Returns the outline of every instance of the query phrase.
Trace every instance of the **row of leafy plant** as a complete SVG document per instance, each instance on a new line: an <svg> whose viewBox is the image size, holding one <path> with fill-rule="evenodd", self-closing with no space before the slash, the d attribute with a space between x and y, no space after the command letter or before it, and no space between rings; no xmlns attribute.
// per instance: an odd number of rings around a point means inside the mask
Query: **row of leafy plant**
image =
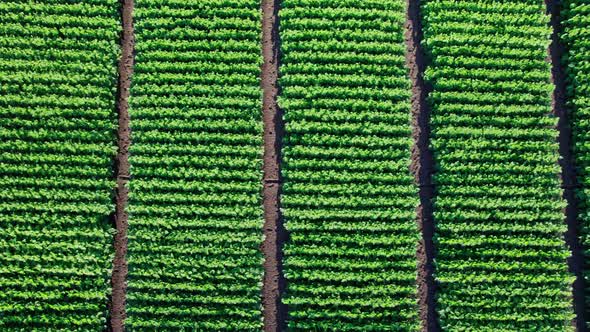
<svg viewBox="0 0 590 332"><path fill-rule="evenodd" d="M419 235L415 222L418 197L410 170L411 128L410 83L405 61L404 27L406 1L283 0L279 11L282 59L280 70L280 84L282 91L278 105L284 110L285 130L282 171L284 178L282 204L289 241L285 246L284 271L288 287L283 300L289 307L288 328L299 331L413 331L419 328L416 287L416 251Z"/></svg>
<svg viewBox="0 0 590 332"><path fill-rule="evenodd" d="M130 100L132 129L127 310L127 330L206 330L257 331L261 329L262 232L261 181L260 0L135 0L136 65ZM289 284L282 300L288 305L290 330L382 331L419 329L416 282L416 249L420 234L415 224L418 195L409 169L411 148L410 91L404 39L407 1L364 0L282 0L280 13L281 31L280 105L285 117L282 206L290 238L285 248L285 275ZM425 77L434 87L428 98L432 108L432 146L437 164L435 197L437 307L443 331L571 331L571 277L568 273L558 161L556 119L550 115L550 68L545 58L550 30L542 1L422 0L425 48L431 61ZM0 330L105 330L113 247L109 215L112 211L116 68L120 26L117 0L6 0L0 7ZM570 108L572 112L582 220L588 225L586 189L590 66L590 6L585 1L567 0L563 9Z"/></svg>
<svg viewBox="0 0 590 332"><path fill-rule="evenodd" d="M437 309L442 329L452 331L572 331L571 277L568 273L567 260L569 254L564 241L565 226L563 210L565 206L560 189L556 119L551 113L551 98L550 65L546 60L550 33L549 20L543 1L429 0L421 4L424 26L424 45L431 62L425 74L433 89L429 96L432 134L431 143L436 162L434 212L436 223L436 279L440 288L437 297Z"/></svg>
<svg viewBox="0 0 590 332"><path fill-rule="evenodd" d="M107 302L110 291L109 279L113 253L109 215L114 209L111 198L114 183L111 166L116 149L114 136L116 72L120 26L117 2L107 0L58 2L49 0L29 1L6 0L0 4L0 294L0 330L42 331L102 331L106 328Z"/></svg>
<svg viewBox="0 0 590 332"><path fill-rule="evenodd" d="M136 0L135 4L134 21L136 44L135 70L131 86L130 111L133 144L130 153L131 174L129 201L129 219L127 313L126 327L130 330L258 331L261 327L260 293L262 276L262 257L259 247L262 240L262 211L260 195L262 138L260 74L260 3L256 0L194 0L184 1Z"/></svg>
<svg viewBox="0 0 590 332"><path fill-rule="evenodd" d="M585 266L589 267L590 253L590 198L588 192L590 188L590 62L590 2L577 0L568 0L563 2L561 12L563 31L561 39L567 51L563 59L566 70L567 92L567 107L573 131L573 149L577 173L578 187L577 191L578 213L577 217L582 225L581 239L585 257ZM590 275L586 269L584 277L586 287L590 289ZM586 304L586 318L590 312L590 306ZM586 303L590 303L590 299L587 294Z"/></svg>

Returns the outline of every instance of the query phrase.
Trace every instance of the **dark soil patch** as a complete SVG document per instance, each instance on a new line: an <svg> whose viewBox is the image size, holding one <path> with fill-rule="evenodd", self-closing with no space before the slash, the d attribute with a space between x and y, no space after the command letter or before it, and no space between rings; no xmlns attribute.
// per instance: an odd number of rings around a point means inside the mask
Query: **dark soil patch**
<svg viewBox="0 0 590 332"><path fill-rule="evenodd" d="M433 214L432 198L434 197L434 188L432 180L432 174L434 170L434 160L433 155L429 148L430 129L429 124L431 111L426 99L427 95L432 89L423 79L423 75L427 62L421 43L423 36L419 1L407 0L407 14L405 38L407 48L406 61L409 70L412 86L412 120L414 145L411 156L411 168L419 188L420 205L417 209L417 223L422 236L417 249L418 271L417 275L419 314L422 325L422 331L439 331L440 329L436 315L435 306L435 290L436 286L433 275L434 269L433 261L435 254L433 239L435 228Z"/></svg>
<svg viewBox="0 0 590 332"><path fill-rule="evenodd" d="M129 124L130 120L128 111L131 79L133 73L134 55L133 10L134 0L121 0L121 16L123 28L121 36L121 46L122 52L118 70L119 77L117 89L117 96L118 128L117 137L118 151L115 162L116 181L114 222L117 232L114 238L115 257L114 258L111 284L112 288L112 294L110 306L110 316L109 329L114 332L125 331L124 323L126 316L125 308L126 294L127 260L126 262L128 218L126 210L128 199L128 192L127 183L130 177L129 164L130 128Z"/></svg>
<svg viewBox="0 0 590 332"><path fill-rule="evenodd" d="M263 106L262 113L264 130L263 183L264 231L265 238L261 248L265 257L262 295L264 331L286 331L287 307L281 301L281 296L284 292L286 285L282 267L283 254L282 247L287 238L287 233L284 227L283 220L280 210L280 196L282 180L280 169L282 140L284 129L281 111L277 104L278 88L280 41L278 31L279 22L278 18L279 0L262 0L262 50L263 62L261 70L261 87L263 91Z"/></svg>
<svg viewBox="0 0 590 332"><path fill-rule="evenodd" d="M566 243L571 251L571 255L568 260L569 270L576 278L573 284L573 299L575 318L572 324L580 331L587 331L585 323L585 303L584 294L585 284L583 275L584 261L583 248L580 241L581 226L578 217L578 210L575 192L578 187L575 168L575 160L572 149L573 144L571 122L566 104L566 75L561 60L566 51L564 46L561 42L560 37L562 30L560 14L561 5L559 0L545 0L547 12L551 17L550 23L553 29L551 37L551 43L548 50L548 57L547 61L551 63L552 69L551 81L554 85L554 90L552 96L552 112L558 119L558 132L559 152L562 157L559 163L561 167L561 182L564 190L563 197L567 201L567 206L564 211L567 228L565 239Z"/></svg>

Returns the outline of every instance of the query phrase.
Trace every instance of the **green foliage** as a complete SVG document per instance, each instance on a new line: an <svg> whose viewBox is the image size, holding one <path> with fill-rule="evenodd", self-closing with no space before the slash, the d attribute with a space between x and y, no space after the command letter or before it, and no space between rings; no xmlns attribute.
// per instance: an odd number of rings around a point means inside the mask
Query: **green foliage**
<svg viewBox="0 0 590 332"><path fill-rule="evenodd" d="M284 269L288 283L284 301L289 307L289 329L305 331L413 331L419 328L416 294L416 248L419 233L415 222L418 197L409 168L412 143L410 121L410 83L405 65L405 46L403 38L406 2L375 0L368 1L284 0L280 11L282 56L280 85L282 89L279 104L284 111L286 125L283 165L284 183L282 201L286 225L290 237L285 249Z"/></svg>
<svg viewBox="0 0 590 332"><path fill-rule="evenodd" d="M261 327L260 297L262 274L262 259L259 247L262 240L262 212L260 195L262 140L260 73L260 10L258 1L230 0L221 1L205 0L137 0L135 4L134 21L137 54L130 99L130 112L133 143L130 152L131 174L129 204L128 283L126 328L130 331L162 330L259 331Z"/></svg>
<svg viewBox="0 0 590 332"><path fill-rule="evenodd" d="M550 31L543 1L429 0L422 3L425 49L432 63L424 75L434 88L428 99L431 106L432 147L436 163L435 181L437 192L434 204L437 255L435 276L440 288L437 307L442 329L451 331L572 331L571 277L568 271L566 261L569 255L563 237L566 228L563 212L565 206L560 188L556 118L551 116L551 98L550 69L546 59Z"/></svg>
<svg viewBox="0 0 590 332"><path fill-rule="evenodd" d="M0 173L0 330L102 331L106 328L107 300L110 293L110 271L112 259L112 238L109 215L112 211L112 159L116 150L114 138L116 66L120 26L117 1L108 0L80 1L15 1L2 1L0 8Z"/></svg>
<svg viewBox="0 0 590 332"><path fill-rule="evenodd" d="M568 0L563 2L562 15L563 32L561 37L567 51L564 57L564 63L566 70L568 110L572 126L573 136L573 150L579 187L576 194L578 201L578 217L582 224L581 235L581 240L584 250L586 265L590 258L590 197L588 193L590 189L590 134L590 101L588 97L590 93L590 5L587 1L573 0ZM590 275L585 271L586 286L590 288ZM590 307L586 305L586 318L590 311ZM587 293L586 303L590 303L590 298Z"/></svg>

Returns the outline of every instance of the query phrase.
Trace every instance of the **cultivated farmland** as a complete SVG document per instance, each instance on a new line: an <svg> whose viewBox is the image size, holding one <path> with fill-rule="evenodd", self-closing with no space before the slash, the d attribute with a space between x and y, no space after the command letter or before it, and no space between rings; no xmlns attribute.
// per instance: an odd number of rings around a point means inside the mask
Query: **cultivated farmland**
<svg viewBox="0 0 590 332"><path fill-rule="evenodd" d="M558 120L551 115L551 99L550 68L546 60L550 32L543 4L537 1L501 2L491 4L485 1L426 1L422 7L425 29L424 46L432 60L425 77L434 85L429 98L432 106L432 146L436 163L435 182L437 193L434 203L434 217L436 221L437 265L436 279L440 285L438 298L441 327L451 329L473 329L480 331L533 329L537 331L554 331L572 318L569 299L571 281L565 261L569 255L561 234L566 231L559 179L557 132L554 128ZM457 14L470 10L470 16Z"/></svg>
<svg viewBox="0 0 590 332"><path fill-rule="evenodd" d="M136 62L130 100L130 114L133 144L130 153L131 172L129 210L127 325L132 330L157 329L259 330L261 326L259 284L262 277L262 256L258 248L261 241L262 210L260 201L261 135L259 78L260 74L260 15L258 1L166 1L166 6L159 0L142 0L135 3Z"/></svg>
<svg viewBox="0 0 590 332"><path fill-rule="evenodd" d="M581 240L587 260L588 254L590 223L589 211L590 207L590 197L588 197L590 168L589 146L590 140L590 54L589 50L590 42L590 4L584 1L571 0L564 3L563 19L563 30L562 39L568 51L564 58L566 66L567 82L567 107L572 116L573 138L573 147L579 187L576 194L579 200L579 217L582 229ZM588 283L587 272L585 276Z"/></svg>
<svg viewBox="0 0 590 332"><path fill-rule="evenodd" d="M111 199L113 183L111 166L116 150L114 133L117 47L119 26L116 1L102 1L61 3L57 1L3 1L0 6L0 203L0 329L34 327L40 330L94 330L106 324L110 269L113 252L109 215L114 209Z"/></svg>
<svg viewBox="0 0 590 332"><path fill-rule="evenodd" d="M328 1L284 0L280 11L282 48L283 55L280 69L282 93L278 104L284 111L285 125L282 204L290 240L285 247L285 274L288 284L284 302L289 306L289 327L298 330L328 329L345 330L387 330L393 320L399 330L413 330L418 326L416 298L416 249L418 238L415 216L418 198L410 170L411 129L410 124L410 83L405 63L404 25L405 19L405 5L403 1Z"/></svg>
<svg viewBox="0 0 590 332"><path fill-rule="evenodd" d="M588 216L590 102L590 2L579 0L403 0L5 0L0 5L0 331L587 331Z"/></svg>

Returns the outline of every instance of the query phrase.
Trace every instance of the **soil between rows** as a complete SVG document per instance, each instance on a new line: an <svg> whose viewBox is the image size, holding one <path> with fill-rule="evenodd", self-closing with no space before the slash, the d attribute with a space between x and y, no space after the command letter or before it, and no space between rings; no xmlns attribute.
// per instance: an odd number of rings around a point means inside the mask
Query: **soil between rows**
<svg viewBox="0 0 590 332"><path fill-rule="evenodd" d="M124 324L126 316L125 304L126 300L126 281L128 269L126 260L128 219L126 208L128 200L128 192L127 183L130 177L129 164L129 148L131 143L130 120L128 111L131 80L133 74L134 58L134 47L133 16L134 0L121 0L121 17L123 28L121 36L121 57L118 68L118 78L116 107L118 115L118 126L117 137L118 151L115 162L116 185L114 222L117 233L114 238L115 257L114 257L111 283L112 289L112 294L110 306L110 318L108 328L112 331L117 332L125 330Z"/></svg>
<svg viewBox="0 0 590 332"><path fill-rule="evenodd" d="M577 183L574 157L572 147L573 142L572 135L571 121L566 104L566 80L565 69L562 64L562 59L565 54L565 48L560 39L560 35L563 30L560 20L561 1L557 0L545 0L548 15L550 15L550 23L552 28L551 41L548 50L547 60L551 65L551 82L555 88L552 94L552 112L558 119L557 129L558 133L559 153L562 157L559 162L561 169L560 179L563 189L563 197L567 203L564 213L567 230L565 234L565 241L571 252L568 262L569 270L575 277L572 294L575 318L572 323L578 332L587 331L585 320L585 301L584 297L585 283L583 274L584 264L584 258L583 249L579 237L581 230L581 226L578 220L578 211L575 191L578 187Z"/></svg>
<svg viewBox="0 0 590 332"><path fill-rule="evenodd" d="M414 141L411 153L411 169L419 189L420 205L416 208L418 228L422 236L417 248L417 259L418 267L417 276L419 315L423 331L440 331L435 309L435 297L436 285L433 277L434 267L433 262L435 254L433 239L435 228L434 224L432 200L434 193L434 189L432 181L432 175L434 168L434 159L429 147L430 129L429 124L431 111L426 99L427 95L432 89L424 80L423 75L427 63L421 43L423 36L419 1L407 0L407 18L405 26L405 40L407 49L406 58L406 63L408 67L411 81L412 91L411 103L412 107L412 134Z"/></svg>
<svg viewBox="0 0 590 332"><path fill-rule="evenodd" d="M264 240L261 246L264 256L264 272L262 294L264 330L268 332L273 331L282 331L286 329L287 307L280 301L286 285L282 267L283 256L282 247L287 238L287 234L283 224L283 218L280 211L280 197L282 180L280 169L282 140L284 129L281 111L277 104L277 97L279 93L278 80L279 75L280 41L278 30L279 24L278 18L279 0L262 0L262 51L263 63L261 69L261 86L263 93L263 100L262 109L264 150L263 159L263 186L262 191L264 215Z"/></svg>

